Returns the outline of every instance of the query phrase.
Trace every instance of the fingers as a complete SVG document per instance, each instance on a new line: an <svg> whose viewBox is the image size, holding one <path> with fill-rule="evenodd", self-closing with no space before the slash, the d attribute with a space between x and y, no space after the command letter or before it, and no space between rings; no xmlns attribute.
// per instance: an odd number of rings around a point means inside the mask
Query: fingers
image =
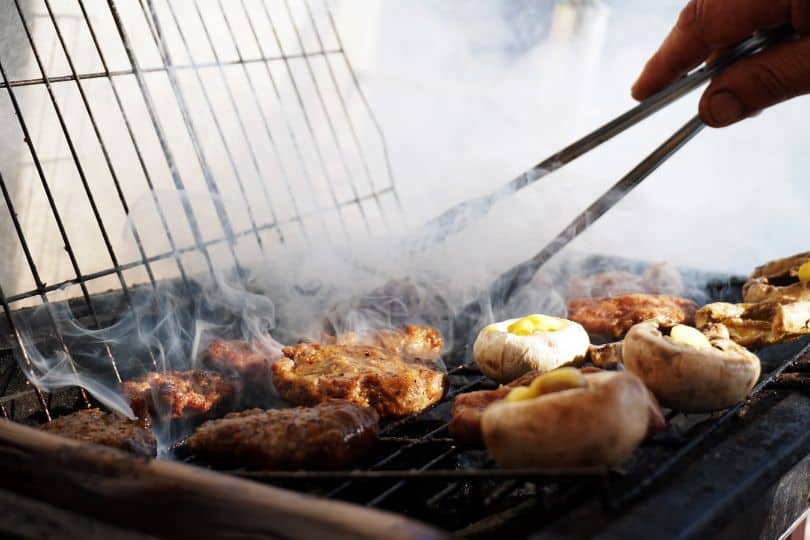
<svg viewBox="0 0 810 540"><path fill-rule="evenodd" d="M740 61L715 78L702 97L699 108L702 119L709 125L715 127L726 126L753 115L762 109L796 96L810 92L810 36L786 43L783 43L754 56Z"/></svg>
<svg viewBox="0 0 810 540"><path fill-rule="evenodd" d="M777 26L790 21L795 13L796 18L805 17L810 26L810 11L807 0L690 0L681 13L675 26L658 50L649 60L632 89L633 97L640 100L650 96L705 60L714 49L730 45L742 40L760 29Z"/></svg>

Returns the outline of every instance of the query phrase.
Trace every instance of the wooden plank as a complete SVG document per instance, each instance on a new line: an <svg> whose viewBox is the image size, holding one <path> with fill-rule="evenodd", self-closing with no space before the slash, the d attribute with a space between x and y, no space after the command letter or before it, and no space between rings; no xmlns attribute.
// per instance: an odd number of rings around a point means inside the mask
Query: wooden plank
<svg viewBox="0 0 810 540"><path fill-rule="evenodd" d="M122 527L166 538L328 538L345 539L384 538L388 540L411 539L429 540L447 538L446 534L405 517L345 503L317 498L268 486L195 467L169 461L139 459L114 449L80 443L7 421L0 421L0 486L46 503Z"/></svg>

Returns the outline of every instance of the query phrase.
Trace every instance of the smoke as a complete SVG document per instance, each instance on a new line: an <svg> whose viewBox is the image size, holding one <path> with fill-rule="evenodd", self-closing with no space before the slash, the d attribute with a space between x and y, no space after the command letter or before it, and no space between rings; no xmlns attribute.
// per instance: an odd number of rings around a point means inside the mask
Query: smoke
<svg viewBox="0 0 810 540"><path fill-rule="evenodd" d="M130 417L133 413L119 391L117 375L126 380L149 372L196 368L210 341L220 338L253 340L272 350L300 339L321 339L323 335L424 323L441 329L448 350L471 343L476 331L488 322L535 312L565 316L567 287L571 277L618 269L640 274L644 266L582 253L608 252L643 260L667 260L700 268L745 269L762 260L761 250L714 242L715 235L691 236L681 224L689 221L692 231L711 225L733 240L740 235L729 209L717 209L718 193L727 193L727 184L702 191L701 167L681 158L670 163L562 253L554 257L514 295L493 294L490 286L501 273L536 254L585 206L668 134L670 115L653 124L652 134L610 143L595 162L590 156L512 196L500 190L504 183L591 128L633 105L626 95L633 71L668 25L671 13L658 12L644 32L649 48L627 43L624 35L653 9L640 6L634 20L615 16L616 5L597 2L469 2L451 9L437 2L338 3L338 22L349 53L387 133L409 231L403 236L379 232L346 242L334 212L315 216L306 225L318 233L297 242L289 239L292 229L305 228L305 218L284 229L284 246L276 230L235 238L221 217L222 211L241 227L250 225L241 194L166 190L146 193L127 215L124 261L141 261L141 253L166 255L153 263L158 282L131 287L128 299L119 294L93 300L99 320L81 308L82 302L55 302L15 313L14 320L23 337L20 361L29 379L44 390L79 385L108 407ZM306 174L293 172L295 197L313 211L332 205L327 188L308 184ZM704 300L705 273L685 274L685 295ZM231 175L225 159L212 159L215 177L226 186ZM365 34L348 26L356 9L364 12ZM473 197L474 204L457 214L441 214L455 203ZM279 212L294 207L274 191L272 200ZM219 146L213 128L204 135L203 145ZM182 122L167 120L173 145ZM281 174L260 179L281 191ZM707 164L710 150L685 154ZM177 155L180 169L193 160L189 151ZM254 186L247 196L253 202L267 196ZM666 211L665 200L684 212L680 217ZM64 296L81 298L83 292L71 285ZM260 161L273 154L269 146L258 150ZM201 175L181 169L182 177L199 180ZM688 114L692 105L675 107L674 114ZM169 445L178 434L168 432L161 441ZM308 154L303 162L315 168L316 158ZM250 163L250 155L237 155L238 163ZM134 115L136 123L149 121L144 114ZM63 334L64 345L47 338ZM273 96L267 82L261 95ZM494 191L505 195L494 200L487 196ZM697 219L709 207L715 214ZM281 105L295 101L284 95Z"/></svg>

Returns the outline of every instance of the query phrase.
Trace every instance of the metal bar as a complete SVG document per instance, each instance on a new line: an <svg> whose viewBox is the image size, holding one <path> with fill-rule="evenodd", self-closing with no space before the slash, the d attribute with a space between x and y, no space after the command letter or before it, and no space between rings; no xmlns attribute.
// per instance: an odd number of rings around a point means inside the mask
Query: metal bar
<svg viewBox="0 0 810 540"><path fill-rule="evenodd" d="M47 297L44 291L44 286L23 231L20 221L4 179L0 172L0 189L10 217L30 271L38 290L36 293L46 307L49 321L60 346L69 359L72 355L59 331ZM8 322L25 362L29 367L33 366L28 352L23 345L22 339L12 318L12 313L9 307L10 303L0 285L0 297ZM49 410L39 388L36 388L36 395L46 414L47 418L51 419ZM89 405L89 400L84 390L80 388L80 394L86 405ZM3 69L2 62L0 62L0 73Z"/></svg>
<svg viewBox="0 0 810 540"><path fill-rule="evenodd" d="M281 106L280 111L292 143L293 147L310 190L314 191L314 184L311 175L294 130L284 109L280 90L277 82L271 71L269 62L264 62L264 66L276 99ZM252 37L256 44L259 51L262 56L267 56L261 41L259 37L244 0L240 0L240 5L245 15ZM329 236L329 229L322 215L320 220L325 234L328 239ZM223 15L227 21L227 16L223 7ZM270 136L269 128L268 130L268 136ZM222 8L221 1L219 6Z"/></svg>
<svg viewBox="0 0 810 540"><path fill-rule="evenodd" d="M495 204L516 192L534 183L633 126L700 86L741 58L751 55L794 34L793 28L787 26L753 36L732 49L724 56L694 71L648 99L541 162L494 191L478 198L466 200L427 222L422 228L426 233L418 236L410 249L413 253L417 253L459 231L488 213Z"/></svg>
<svg viewBox="0 0 810 540"><path fill-rule="evenodd" d="M122 116L129 140L136 155L140 169L143 173L146 182L170 246L174 252L177 246L170 230L164 209L155 192L154 185L128 115L124 107L122 99L110 71L96 34L86 10L83 0L78 0L78 4L103 68L107 74L116 104ZM176 263L183 283L188 284L186 273L180 258L175 256ZM128 205L123 201L125 205L125 212L129 214ZM141 248L142 259L146 257Z"/></svg>
<svg viewBox="0 0 810 540"><path fill-rule="evenodd" d="M264 245L257 228L252 206L245 190L244 183L232 152L207 89L200 74L200 70L195 68L193 71L220 140L222 144L247 211L247 215L252 227L259 248L264 254ZM177 30L180 40L190 59L192 66L196 65L192 52L171 2L169 0L166 5ZM152 10L152 16L156 18L157 14L152 6L152 1L147 0ZM168 48L166 48L166 59L170 60ZM225 234L229 234L230 225L228 220L228 226ZM230 94L230 87L225 80L226 87ZM223 206L222 212L228 217ZM238 108L234 111L238 116ZM205 168L209 167L206 161ZM202 145L199 149L202 153ZM281 230L276 227L276 231ZM220 74L222 69L220 66ZM211 177L213 183L213 175Z"/></svg>
<svg viewBox="0 0 810 540"><path fill-rule="evenodd" d="M197 130L191 116L185 96L177 79L176 74L171 67L173 62L169 51L164 40L159 20L152 0L138 0L142 11L164 65L168 68L166 72L168 78L197 160L201 168L207 187L214 196L212 200L219 221L228 240L227 245L237 270L241 268L235 249L235 243L233 237L233 230L226 210L219 195L219 189L204 153Z"/></svg>
<svg viewBox="0 0 810 540"><path fill-rule="evenodd" d="M719 430L724 427L755 399L764 390L775 381L795 363L799 362L802 357L810 353L810 342L798 352L761 380L751 392L751 396L748 400L742 401L729 408L717 419L702 430L700 434L696 436L661 463L653 472L647 475L634 487L612 501L613 507L617 509L624 508L642 496L661 480L682 464L686 462L695 450Z"/></svg>
<svg viewBox="0 0 810 540"><path fill-rule="evenodd" d="M49 292L57 290L69 285L81 283L75 278L43 286L35 290L26 291L9 297L9 302L14 303L35 296L41 292ZM85 283L99 278L105 277L120 271L130 270L142 265L141 260L123 264L115 268L109 268L92 273L85 274L81 277ZM178 248L165 252L147 257L148 262L152 263L195 251L201 246L195 245L191 247ZM330 207L281 221L280 224L293 223L309 217L318 216L327 211L335 211ZM209 247L226 242L227 238L220 237L202 241L201 247ZM249 229L234 233L236 238L244 237L253 234L253 230ZM279 224L273 223L259 226L259 231L271 230ZM340 204L342 208L356 203L352 200ZM379 193L385 194L393 188L387 188ZM367 195L362 200L370 200L373 196Z"/></svg>
<svg viewBox="0 0 810 540"><path fill-rule="evenodd" d="M13 321L12 314L4 292L0 284L0 301L18 347L26 364L30 367L33 366L27 351L23 345L22 338L16 326ZM41 407L46 416L47 422L52 419L50 411L47 405L42 392L38 387L34 387L34 391ZM4 406L2 413L4 417L8 417ZM5 184L0 179L0 184L3 186L5 194Z"/></svg>
<svg viewBox="0 0 810 540"><path fill-rule="evenodd" d="M73 270L92 318L94 324L98 326L98 320L86 285L81 281L82 275L81 271L54 198L49 186L32 139L14 91L8 86L7 90L19 124L23 132L24 139L31 155L47 199ZM52 89L49 84L45 84L46 89L75 164L88 197L96 220L101 231L111 258L115 262L113 251L102 222L99 212L92 195L65 122ZM14 0L21 23L30 45L40 72L44 75L45 70L23 12L18 0ZM120 381L120 375L109 345L105 345L104 349L110 361L115 377ZM4 81L8 81L5 69L0 60L0 72Z"/></svg>
<svg viewBox="0 0 810 540"><path fill-rule="evenodd" d="M107 0L111 15L134 74L149 115L163 154L166 161L175 186L179 190L184 190L184 183L179 174L174 156L170 148L150 92L147 86L135 54L114 0ZM210 274L215 278L215 273L212 260L207 250L202 245L203 240L195 214L188 200L182 199L183 210L192 232L196 244L200 246L200 250L205 260Z"/></svg>
<svg viewBox="0 0 810 540"><path fill-rule="evenodd" d="M200 9L198 0L194 0L194 7L203 29L204 34L211 49L214 56L215 61L218 65L218 72L225 86L229 100L242 135L249 153L253 166L255 170L271 215L273 223L278 223L278 218L265 181L267 177L259 163L258 159L243 119L239 108L236 102L230 82L222 66L220 58L207 25ZM283 233L280 227L276 227L276 231L280 242L284 243L285 241ZM172 9L173 17L175 11ZM192 54L189 50L189 56Z"/></svg>
<svg viewBox="0 0 810 540"><path fill-rule="evenodd" d="M538 253L532 258L517 265L499 276L488 289L493 309L501 308L519 289L528 284L539 269L564 247L588 228L636 187L655 170L701 130L705 126L697 115L684 125L633 169L616 183L581 213ZM479 318L482 313L482 306L480 302L474 302L465 307L457 319L458 324L469 324L470 320Z"/></svg>
<svg viewBox="0 0 810 540"><path fill-rule="evenodd" d="M347 104L341 91L332 65L327 56L323 55L329 74L330 78L340 103L342 112L348 126L352 140L359 156L365 174L372 192L376 193L376 188L369 164L359 139L355 125L349 112ZM317 26L309 0L305 0L304 4L312 27L321 51L325 49L323 40ZM375 201L385 225L390 229L387 217L379 197L375 197ZM346 58L345 51L342 56Z"/></svg>
<svg viewBox="0 0 810 540"><path fill-rule="evenodd" d="M385 500L406 485L407 480L404 479L399 481L366 503L366 505L372 507L380 505ZM456 447L451 447L418 468L415 473L422 474L428 474L428 469L456 452Z"/></svg>
<svg viewBox="0 0 810 540"><path fill-rule="evenodd" d="M304 61L312 84L322 111L326 120L329 131L336 148L350 188L355 198L358 202L357 206L360 212L363 221L368 232L371 233L371 227L365 210L359 202L359 194L350 169L339 140L335 126L327 107L322 93L310 61L309 57L305 56ZM292 25L300 49L304 51L305 49L299 28L291 10L288 0L283 0L288 17ZM314 34L316 34L319 45L323 48L323 44L316 26L310 12L310 17L312 21ZM337 94L341 95L330 66L329 71L335 84ZM337 203L337 197L333 194L333 198ZM309 10L308 3L306 8ZM278 46L281 47L280 41Z"/></svg>
<svg viewBox="0 0 810 540"><path fill-rule="evenodd" d="M129 208L117 174L113 166L109 152L103 138L81 81L76 77L77 88L94 133L101 149L104 160L110 175L123 210L125 214L129 214ZM77 73L74 63L52 10L50 0L44 0L49 16L71 72L75 77ZM96 215L108 250L114 266L118 266L117 258L101 221L100 214L91 193L89 186L85 181L85 190L91 201L91 205ZM133 225L133 236L142 258L146 256L137 227ZM124 295L128 298L128 288L123 276L119 271L118 276ZM144 263L145 268L150 281L154 286L155 280L150 264ZM83 169L79 174L84 179Z"/></svg>
<svg viewBox="0 0 810 540"><path fill-rule="evenodd" d="M282 177L293 207L295 216L301 216L301 211L290 182L290 178L280 154L275 138L270 127L270 123L261 103L253 81L245 62L238 62L241 66L255 105L259 113L262 123L263 128L268 138ZM234 46L239 60L243 58L242 52L231 24L221 0L217 0L217 4L221 13L232 42ZM298 223L305 240L309 243L310 239L303 220L299 219ZM263 176L262 180L263 184L265 179Z"/></svg>
<svg viewBox="0 0 810 540"><path fill-rule="evenodd" d="M599 476L605 472L605 468L570 469L572 470L531 468L511 469L428 469L423 465L417 468L394 470L301 471L232 471L236 475L268 481L273 480L329 480L342 479L359 480L390 479L401 480L424 479L451 480L461 481L466 480L502 479L524 478L529 479L578 478L589 476ZM430 460L434 464L449 455L443 452L441 456Z"/></svg>
<svg viewBox="0 0 810 540"><path fill-rule="evenodd" d="M389 181L392 187L395 187L394 177L390 159L387 141L381 126L368 101L367 97L363 91L353 67L347 56L331 10L327 2L324 0L323 3L325 9L342 57L352 80L354 88L364 107L378 135L380 141L387 173ZM402 205L398 193L394 190L396 204L401 214L403 213Z"/></svg>
<svg viewBox="0 0 810 540"><path fill-rule="evenodd" d="M97 72L92 72L75 75L46 76L38 78L11 80L7 83L0 81L0 88L39 85L47 83L71 82L77 79L84 80L135 75L135 70L129 70L108 70ZM205 69L238 65L257 64L285 60L282 56L265 57L216 62L192 64L176 64L171 67L178 71L194 69ZM328 49L321 51L316 51L299 54L292 53L286 56L287 59L295 59L307 56L325 56L343 53L338 49ZM165 66L149 67L141 68L140 72L146 74L166 72L169 68Z"/></svg>
<svg viewBox="0 0 810 540"><path fill-rule="evenodd" d="M335 205L338 205L333 183L326 166L322 152L318 143L312 123L299 88L290 65L289 60L285 59L283 62L287 72L299 106L301 110L305 126L312 141L318 162L327 184L331 196ZM280 51L284 54L284 48L272 18L265 2L260 2L267 20L270 25L276 44ZM342 213L338 211L338 218L347 240L350 240L348 230Z"/></svg>

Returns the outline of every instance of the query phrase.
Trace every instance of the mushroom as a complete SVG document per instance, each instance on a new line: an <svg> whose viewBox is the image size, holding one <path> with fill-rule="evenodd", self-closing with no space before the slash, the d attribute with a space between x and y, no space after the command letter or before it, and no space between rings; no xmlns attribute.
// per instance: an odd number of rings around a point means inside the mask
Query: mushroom
<svg viewBox="0 0 810 540"><path fill-rule="evenodd" d="M743 286L743 300L747 303L755 303L767 301L792 302L804 300L810 300L810 251L789 257L772 261L755 269Z"/></svg>
<svg viewBox="0 0 810 540"><path fill-rule="evenodd" d="M720 302L708 304L697 311L695 318L697 327L702 330L713 324L722 324L726 326L732 340L745 347L760 347L797 340L810 332L810 300L785 303L773 301L766 302L733 304Z"/></svg>
<svg viewBox="0 0 810 540"><path fill-rule="evenodd" d="M505 399L488 407L482 416L482 429L485 445L498 464L504 467L577 468L614 465L628 458L649 432L651 427L663 427L664 420L656 403L640 379L631 373L602 371L586 373L574 368L562 368L538 377L529 387L514 388Z"/></svg>
<svg viewBox="0 0 810 540"><path fill-rule="evenodd" d="M655 321L647 321L635 325L626 336L623 348L624 368L640 377L664 407L686 412L708 412L728 407L742 400L752 389L760 374L760 363L757 356L723 335L723 330L718 326L712 327L712 338L708 337L695 328L683 325L673 326L669 336L664 335Z"/></svg>
<svg viewBox="0 0 810 540"><path fill-rule="evenodd" d="M587 354L590 341L587 333L580 324L564 319L536 314L517 319L512 319L492 324L481 330L473 346L474 359L483 373L499 383L507 383L532 370L537 370L543 373L564 365L581 363Z"/></svg>

